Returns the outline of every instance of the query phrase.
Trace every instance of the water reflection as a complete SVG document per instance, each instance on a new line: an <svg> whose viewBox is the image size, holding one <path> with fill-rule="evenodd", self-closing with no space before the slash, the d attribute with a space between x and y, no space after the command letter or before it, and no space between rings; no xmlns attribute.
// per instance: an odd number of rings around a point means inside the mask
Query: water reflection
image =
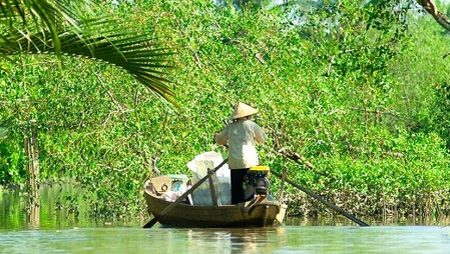
<svg viewBox="0 0 450 254"><path fill-rule="evenodd" d="M291 253L309 253L313 254L322 253L330 254L341 253L420 253L447 254L450 247L450 227L398 227L371 227L363 228L355 226L351 227L305 226L287 226L265 229L175 229L155 227L147 230L136 226L132 227L99 227L64 229L30 230L0 230L0 253L126 253L191 254L228 253L274 253L278 254Z"/></svg>
<svg viewBox="0 0 450 254"><path fill-rule="evenodd" d="M192 229L187 231L188 243L188 252L193 254L197 250L208 248L208 253L224 253L228 254L241 253L268 253L274 250L279 244L283 244L285 237L284 235L285 231L284 227L275 227L271 228L250 228L244 229L240 228L224 229Z"/></svg>
<svg viewBox="0 0 450 254"><path fill-rule="evenodd" d="M28 204L28 227L32 229L38 229L40 226L40 203L33 200L33 198L30 198L30 200Z"/></svg>
<svg viewBox="0 0 450 254"><path fill-rule="evenodd" d="M40 191L39 200L31 197L26 193L22 192L18 189L4 190L0 191L0 229L7 229L11 230L24 229L48 229L74 226L78 218L84 223L92 224L92 220L85 216L87 212L86 206L81 201L79 205L64 199L68 195L74 195L73 187L67 185L55 185L51 187L43 186ZM71 207L75 205L81 209L76 215Z"/></svg>

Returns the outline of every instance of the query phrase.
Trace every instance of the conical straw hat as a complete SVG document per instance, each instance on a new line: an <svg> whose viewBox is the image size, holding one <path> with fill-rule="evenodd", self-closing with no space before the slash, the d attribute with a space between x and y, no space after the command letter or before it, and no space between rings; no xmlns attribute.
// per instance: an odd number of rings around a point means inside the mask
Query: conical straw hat
<svg viewBox="0 0 450 254"><path fill-rule="evenodd" d="M244 117L252 115L257 113L258 111L258 110L244 103L238 102L234 107L234 111L231 117L231 119L235 119Z"/></svg>

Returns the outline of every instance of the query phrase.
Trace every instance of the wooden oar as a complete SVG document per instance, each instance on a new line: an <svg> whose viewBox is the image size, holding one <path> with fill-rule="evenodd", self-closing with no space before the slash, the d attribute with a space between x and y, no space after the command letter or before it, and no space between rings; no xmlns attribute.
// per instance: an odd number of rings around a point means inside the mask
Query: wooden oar
<svg viewBox="0 0 450 254"><path fill-rule="evenodd" d="M293 186L299 189L322 203L326 206L338 212L354 222L363 227L369 226L370 225L360 220L354 216L347 212L341 208L331 203L324 199L320 196L314 193L310 190L309 189L298 184L287 178L284 179L284 180ZM280 174L272 170L271 169L271 173L278 177L278 178L283 179L282 173Z"/></svg>
<svg viewBox="0 0 450 254"><path fill-rule="evenodd" d="M188 190L184 193L172 203L163 209L159 215L154 217L154 218L144 225L143 228L151 228L160 218L164 216L169 212L178 204L184 200L185 200L187 196L191 194L194 191L204 182L219 169L226 163L227 163L228 159L225 159L225 160L212 170L208 171L207 175L201 179Z"/></svg>

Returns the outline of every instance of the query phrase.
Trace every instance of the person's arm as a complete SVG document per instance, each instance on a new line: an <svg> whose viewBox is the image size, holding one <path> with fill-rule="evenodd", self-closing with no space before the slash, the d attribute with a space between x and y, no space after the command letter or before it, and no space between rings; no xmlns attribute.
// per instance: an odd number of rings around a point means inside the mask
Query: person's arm
<svg viewBox="0 0 450 254"><path fill-rule="evenodd" d="M257 143L262 144L265 142L266 138L265 132L264 131L261 127L256 124L255 125L255 139Z"/></svg>
<svg viewBox="0 0 450 254"><path fill-rule="evenodd" d="M227 127L226 127L219 133L215 134L215 142L220 145L226 145L228 141L228 134Z"/></svg>

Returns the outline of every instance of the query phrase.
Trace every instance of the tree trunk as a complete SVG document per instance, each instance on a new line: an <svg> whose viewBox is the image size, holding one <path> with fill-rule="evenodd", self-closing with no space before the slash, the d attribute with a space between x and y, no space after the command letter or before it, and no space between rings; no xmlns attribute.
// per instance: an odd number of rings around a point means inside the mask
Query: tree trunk
<svg viewBox="0 0 450 254"><path fill-rule="evenodd" d="M24 145L25 153L27 157L27 169L29 180L29 198L30 196L29 205L29 219L31 227L39 227L39 214L40 210L39 193L39 163L38 159L39 155L37 130L32 124L24 133Z"/></svg>

